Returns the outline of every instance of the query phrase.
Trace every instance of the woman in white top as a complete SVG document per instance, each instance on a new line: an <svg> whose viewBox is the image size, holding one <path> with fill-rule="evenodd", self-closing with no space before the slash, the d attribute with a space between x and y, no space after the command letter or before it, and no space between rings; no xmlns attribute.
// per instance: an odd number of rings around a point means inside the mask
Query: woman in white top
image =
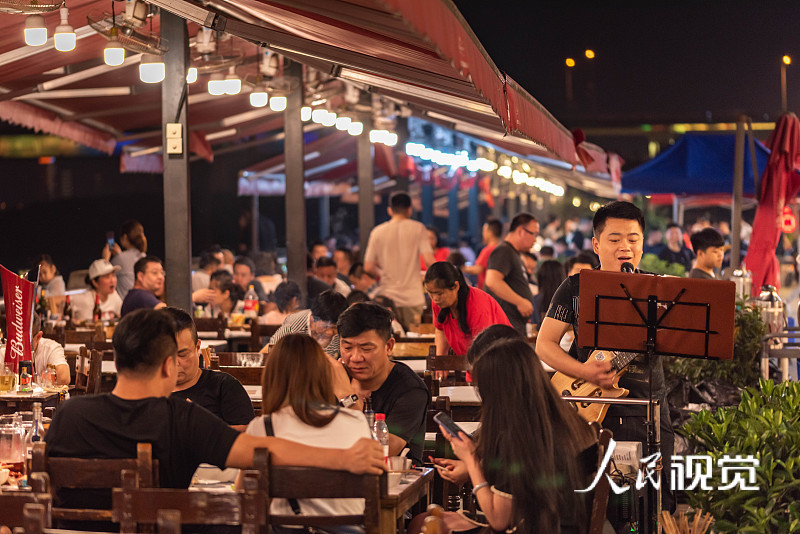
<svg viewBox="0 0 800 534"><path fill-rule="evenodd" d="M270 417L275 436L303 444L321 447L346 449L362 438L372 436L363 412L339 407L334 390L335 361L324 353L318 343L306 334L290 334L281 339L271 350L267 359L262 380L263 416L255 418L245 431L254 436L266 436L265 417ZM362 514L364 509L364 499L300 499L298 503L302 515L353 515ZM273 499L269 513L293 515L293 511L286 499Z"/></svg>
<svg viewBox="0 0 800 534"><path fill-rule="evenodd" d="M87 284L89 288L86 292L73 295L70 300L73 311L73 320L80 322L92 320L95 303L98 299L101 313L100 320L109 320L119 318L122 304L122 299L116 291L117 283L116 273L121 270L121 266L115 266L105 259L98 259L91 264L87 276Z"/></svg>

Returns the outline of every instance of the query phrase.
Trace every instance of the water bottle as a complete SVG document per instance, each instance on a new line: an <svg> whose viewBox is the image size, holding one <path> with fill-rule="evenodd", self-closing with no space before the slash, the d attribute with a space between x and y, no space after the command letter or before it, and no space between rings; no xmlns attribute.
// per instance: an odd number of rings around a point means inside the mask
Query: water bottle
<svg viewBox="0 0 800 534"><path fill-rule="evenodd" d="M248 289L244 296L244 310L245 318L249 320L256 319L258 315L259 303L258 296L254 289L254 285L249 285Z"/></svg>
<svg viewBox="0 0 800 534"><path fill-rule="evenodd" d="M373 438L374 436L375 412L374 413L371 397L366 397L364 400L364 414L366 418L368 423L368 427L373 434Z"/></svg>
<svg viewBox="0 0 800 534"><path fill-rule="evenodd" d="M385 461L388 466L389 448L389 432L385 420L385 414L380 413L376 413L373 431L374 438L380 442L383 448L384 458Z"/></svg>

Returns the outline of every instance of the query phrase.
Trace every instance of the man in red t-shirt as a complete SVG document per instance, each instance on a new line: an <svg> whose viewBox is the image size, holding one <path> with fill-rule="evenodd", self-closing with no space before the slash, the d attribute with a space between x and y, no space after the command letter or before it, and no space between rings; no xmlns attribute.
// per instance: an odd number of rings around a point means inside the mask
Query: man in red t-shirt
<svg viewBox="0 0 800 534"><path fill-rule="evenodd" d="M502 235L502 223L496 219L490 217L483 226L482 231L482 240L485 245L479 254L473 266L464 267L463 270L466 274L477 275L478 279L477 287L484 290L486 272L489 257L497 244L500 242Z"/></svg>

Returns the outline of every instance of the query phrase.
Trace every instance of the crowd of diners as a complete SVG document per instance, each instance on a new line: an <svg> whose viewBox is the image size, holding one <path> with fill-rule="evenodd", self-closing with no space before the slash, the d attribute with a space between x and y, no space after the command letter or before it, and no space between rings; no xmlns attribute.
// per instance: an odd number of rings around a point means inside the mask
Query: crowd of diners
<svg viewBox="0 0 800 534"><path fill-rule="evenodd" d="M296 285L272 271L258 278L251 258L228 260L220 249L204 254L192 279L194 310L171 309L162 301L164 276L161 261L147 254L143 227L132 223L120 240L121 250L106 247L105 256L91 264L87 281L97 299L116 302L126 268L132 272L113 336L117 381L111 393L73 398L59 406L46 437L48 455L92 458L136 456L136 442L153 442L162 486L186 488L200 463L244 469L251 464L255 447L268 447L274 462L379 474L386 468L382 448L373 438L362 409L368 398L375 413L384 413L389 431L389 456L405 450L415 464L432 463L441 477L459 485L470 484L483 516L445 515L447 531L478 531L484 521L495 530L514 529L522 533L588 531L588 497L573 490L587 486L598 461L595 432L555 393L541 364L600 385L609 386L616 378L609 362L590 361L577 339L577 295L581 268L619 271L622 263L640 264L644 240L644 219L640 210L628 202L612 202L596 211L592 223L592 254L575 254L568 277L545 260L539 262L536 284L528 261L540 230L537 218L526 212L513 217L504 236L499 221L489 220L484 226L485 249L472 265L459 265L437 248L436 236L412 217L409 195L400 192L390 198L389 221L373 228L361 261L354 261L352 251L337 249L330 258L324 245L311 247L308 264L308 301ZM471 378L481 397L480 428L474 435L447 436L457 460L422 457L430 392L420 377L403 362L392 358L396 336L420 322L428 296L430 300L436 354L467 354L472 366ZM262 382L262 416L255 417L249 396L232 376L200 367L199 342L192 316L236 313L244 294L252 285L262 305L259 320L281 325L262 350L267 353ZM625 439L644 441L640 415L611 407L607 425ZM353 513L361 502L301 501L302 513ZM635 398L650 390L646 366L627 374L622 384ZM651 361L654 392L665 407L661 359ZM662 417L663 454L669 459L673 437L667 412ZM535 347L528 340L530 322L540 325ZM670 490L664 487L664 508L675 509ZM421 530L422 516L409 523L411 533ZM273 513L286 513L286 502L274 502ZM78 493L70 505L86 505ZM46 287L53 292L54 275Z"/></svg>

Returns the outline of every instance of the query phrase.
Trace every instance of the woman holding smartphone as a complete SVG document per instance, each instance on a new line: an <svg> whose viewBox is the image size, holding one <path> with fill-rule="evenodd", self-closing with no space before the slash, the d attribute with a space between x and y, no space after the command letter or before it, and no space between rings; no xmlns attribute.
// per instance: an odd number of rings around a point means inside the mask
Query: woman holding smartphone
<svg viewBox="0 0 800 534"><path fill-rule="evenodd" d="M584 533L588 530L589 506L586 495L574 492L588 486L597 462L596 438L590 427L556 394L532 348L522 338L510 338L493 342L474 363L473 377L482 399L481 426L474 440L462 432L456 437L441 429L460 461L454 462L437 462L442 477L457 483L471 481L474 495L490 527L495 530L516 529L519 534L550 533ZM457 513L445 513L445 525L449 531L468 531L486 526ZM423 519L420 515L408 529L420 528Z"/></svg>

